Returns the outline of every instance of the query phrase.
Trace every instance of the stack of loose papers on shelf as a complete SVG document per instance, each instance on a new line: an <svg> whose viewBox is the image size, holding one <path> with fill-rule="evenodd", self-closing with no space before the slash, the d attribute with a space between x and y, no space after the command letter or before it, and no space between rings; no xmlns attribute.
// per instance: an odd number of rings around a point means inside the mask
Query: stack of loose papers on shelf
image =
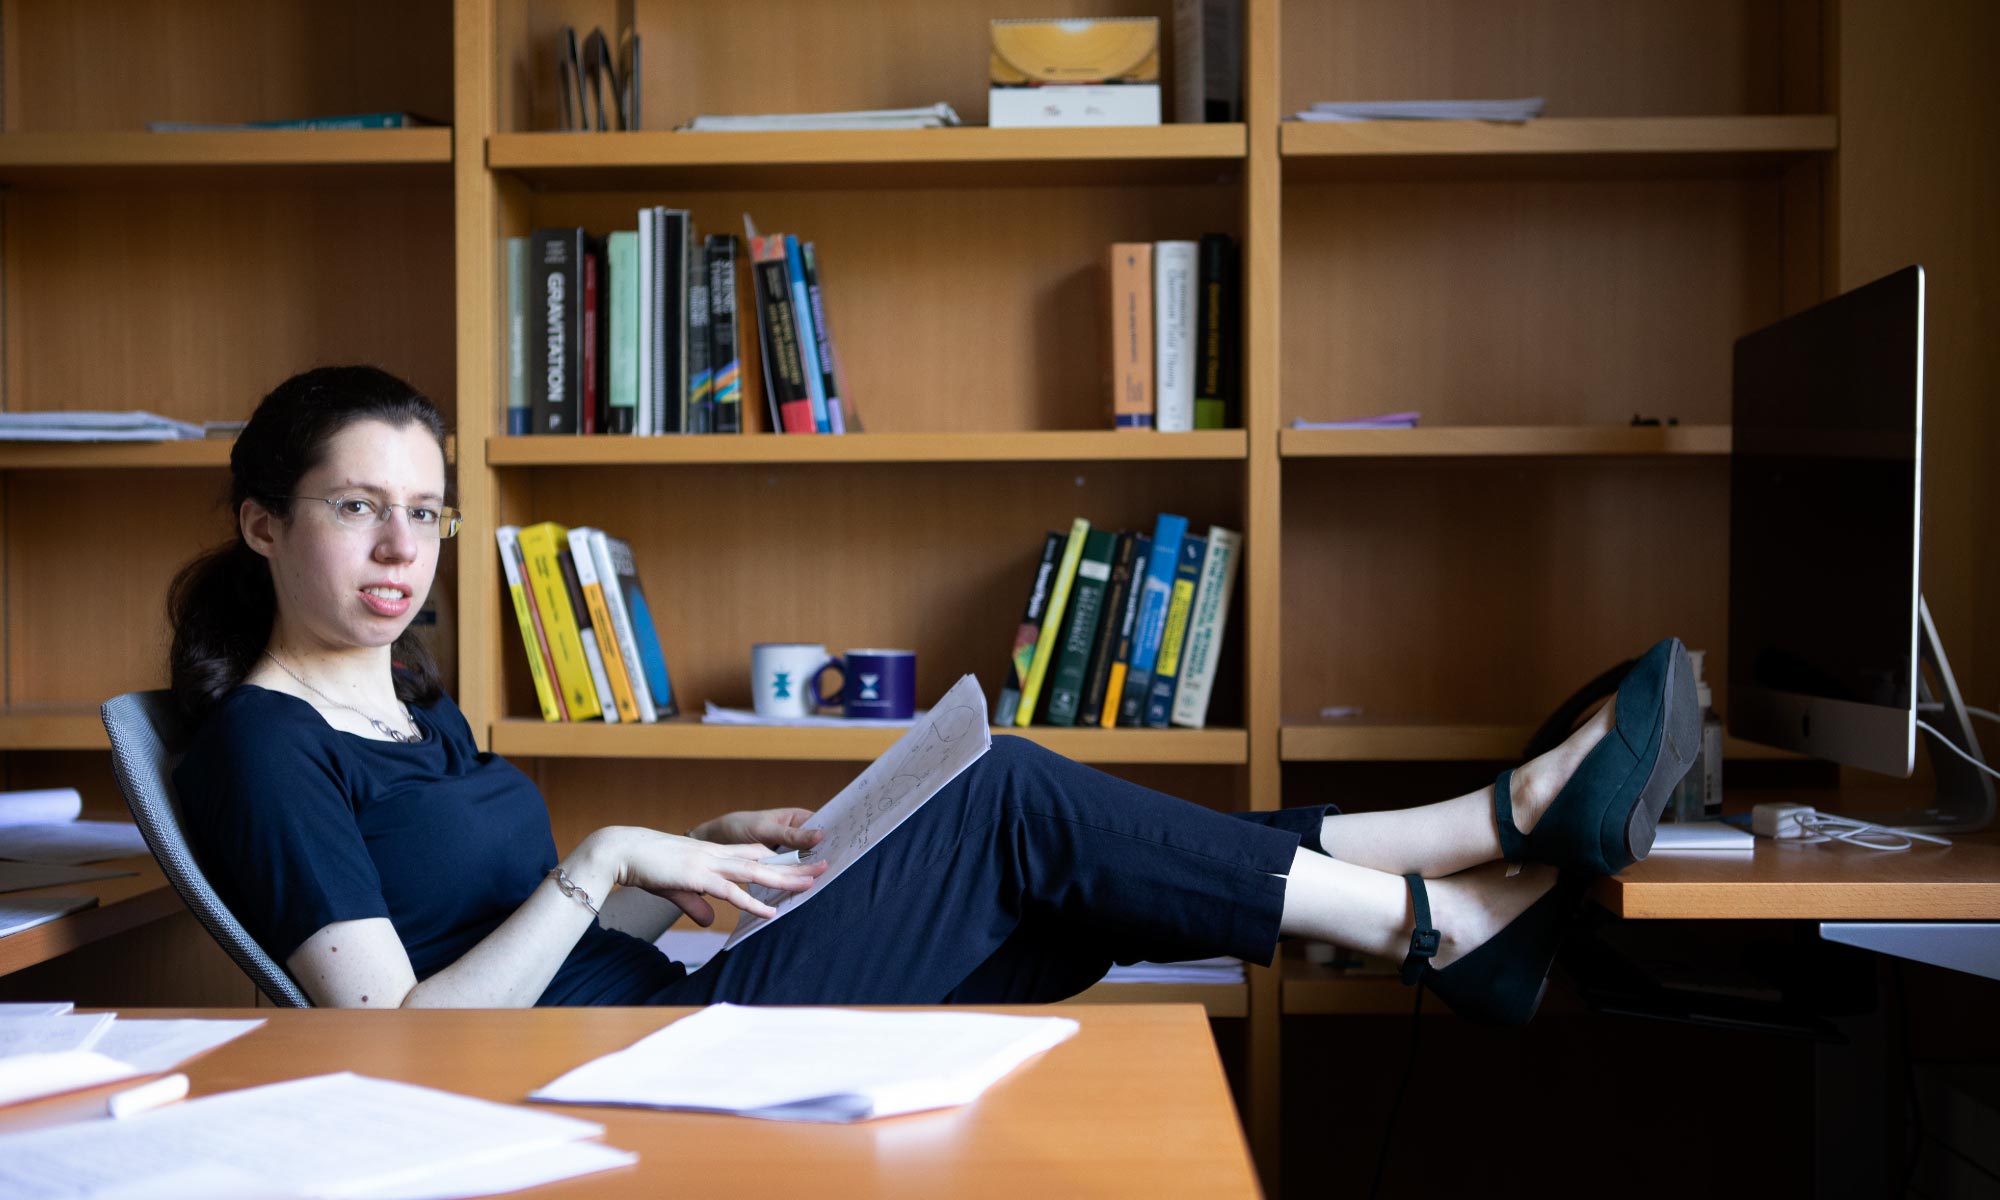
<svg viewBox="0 0 2000 1200"><path fill-rule="evenodd" d="M1390 120L1476 120L1510 122L1522 122L1540 117L1546 104L1543 96L1516 99L1482 100L1430 100L1318 102L1290 119L1312 122L1336 122Z"/></svg>
<svg viewBox="0 0 2000 1200"><path fill-rule="evenodd" d="M1353 419L1326 421L1317 421L1294 417L1290 427L1297 430L1346 430L1367 429L1416 428L1421 414L1416 411L1407 411Z"/></svg>
<svg viewBox="0 0 2000 1200"><path fill-rule="evenodd" d="M605 1131L595 1123L398 1082L340 1073L238 1090L174 1105L128 1119L86 1121L0 1137L0 1195L23 1200L66 1198L297 1196L382 1200L483 1195L512 1191L632 1164L638 1156L591 1140Z"/></svg>
<svg viewBox="0 0 2000 1200"><path fill-rule="evenodd" d="M1241 984L1245 982L1244 964L1240 959L1225 956L1174 963L1143 962L1126 966L1113 966L1104 978L1104 983L1197 984Z"/></svg>
<svg viewBox="0 0 2000 1200"><path fill-rule="evenodd" d="M140 411L126 412L69 411L65 412L0 412L0 441L104 442L109 441L153 442L203 438L206 434L203 426Z"/></svg>
<svg viewBox="0 0 2000 1200"><path fill-rule="evenodd" d="M848 718L836 715L818 715L798 717L768 717L749 709L727 708L705 701L703 724L747 726L848 728L907 728L926 717L928 710L919 710L909 719Z"/></svg>
<svg viewBox="0 0 2000 1200"><path fill-rule="evenodd" d="M239 1037L264 1024L262 1019L222 1020L175 1019L155 1020L119 1020L114 1013L79 1015L66 1011L54 1013L0 1012L0 1106L126 1078L170 1070L193 1057ZM0 1186L0 1195L12 1194Z"/></svg>
<svg viewBox="0 0 2000 1200"><path fill-rule="evenodd" d="M682 129L686 131L731 132L789 130L892 130L954 127L961 124L960 118L948 103L941 103L919 108L810 113L732 115L698 115Z"/></svg>
<svg viewBox="0 0 2000 1200"><path fill-rule="evenodd" d="M717 1004L683 1019L622 1050L587 1063L531 1094L531 1099L582 1104L614 1104L737 1114L780 1121L847 1122L965 1104L1031 1058L1074 1035L1079 1025L1068 1018L1003 1016L977 1013L874 1012L821 1008L767 1008Z"/></svg>
<svg viewBox="0 0 2000 1200"><path fill-rule="evenodd" d="M146 853L148 849L140 831L130 822L81 820L81 795L74 789L50 789L46 790L0 793L0 859L71 866Z"/></svg>

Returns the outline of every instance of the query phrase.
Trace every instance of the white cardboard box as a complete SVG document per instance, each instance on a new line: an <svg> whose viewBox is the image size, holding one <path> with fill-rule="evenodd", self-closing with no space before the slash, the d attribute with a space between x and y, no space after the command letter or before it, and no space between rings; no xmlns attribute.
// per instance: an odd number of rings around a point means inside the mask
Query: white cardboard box
<svg viewBox="0 0 2000 1200"><path fill-rule="evenodd" d="M1108 84L1104 85L1053 85L1037 87L989 89L989 126L995 128L1027 128L1161 125L1161 101L1159 84Z"/></svg>

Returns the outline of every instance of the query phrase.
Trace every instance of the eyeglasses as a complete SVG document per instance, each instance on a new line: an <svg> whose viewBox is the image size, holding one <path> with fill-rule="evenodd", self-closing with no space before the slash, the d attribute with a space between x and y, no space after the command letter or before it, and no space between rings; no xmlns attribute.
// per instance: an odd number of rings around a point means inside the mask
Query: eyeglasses
<svg viewBox="0 0 2000 1200"><path fill-rule="evenodd" d="M399 508L404 511L412 527L420 533L431 534L443 539L454 538L463 520L463 515L456 508L440 505L408 505L384 503L362 495L349 495L332 498L296 496L292 500L310 500L326 504L339 524L353 529L375 529L387 523L393 510Z"/></svg>

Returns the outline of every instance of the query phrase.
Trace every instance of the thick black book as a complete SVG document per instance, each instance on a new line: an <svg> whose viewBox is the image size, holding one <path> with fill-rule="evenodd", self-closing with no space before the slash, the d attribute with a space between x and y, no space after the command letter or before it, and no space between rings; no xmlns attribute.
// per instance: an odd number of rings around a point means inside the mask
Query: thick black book
<svg viewBox="0 0 2000 1200"><path fill-rule="evenodd" d="M1087 664L1083 694L1076 721L1080 726L1097 726L1101 721L1112 664L1116 656L1117 646L1126 623L1125 619L1132 588L1137 535L1127 532L1119 534L1113 554L1110 579L1105 592L1099 629Z"/></svg>
<svg viewBox="0 0 2000 1200"><path fill-rule="evenodd" d="M741 408L741 371L737 325L735 264L737 256L737 238L732 234L710 234L706 240L705 250L710 306L710 355L711 389L715 404L715 433L738 433L742 431Z"/></svg>
<svg viewBox="0 0 2000 1200"><path fill-rule="evenodd" d="M1235 428L1240 425L1238 346L1240 335L1238 266L1235 242L1225 234L1203 234L1198 246L1195 397L1194 428L1199 429Z"/></svg>
<svg viewBox="0 0 2000 1200"><path fill-rule="evenodd" d="M759 309L758 322L765 375L765 386L770 405L773 432L810 433L815 432L793 310L788 269L780 247L773 255L773 244L781 241L776 237L760 238L753 248L752 270ZM762 249L765 257L757 257L757 250Z"/></svg>
<svg viewBox="0 0 2000 1200"><path fill-rule="evenodd" d="M583 292L582 264L586 250L585 232L579 227L534 230L530 250L528 369L534 433L543 434L573 434L581 431L582 379L581 353Z"/></svg>
<svg viewBox="0 0 2000 1200"><path fill-rule="evenodd" d="M653 327L654 432L666 434L686 432L687 380L687 251L689 239L689 214L684 210L655 208Z"/></svg>

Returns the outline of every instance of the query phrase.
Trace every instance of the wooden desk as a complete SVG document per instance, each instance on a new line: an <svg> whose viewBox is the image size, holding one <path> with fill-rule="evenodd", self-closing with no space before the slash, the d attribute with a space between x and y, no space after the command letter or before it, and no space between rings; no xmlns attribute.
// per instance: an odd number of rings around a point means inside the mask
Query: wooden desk
<svg viewBox="0 0 2000 1200"><path fill-rule="evenodd" d="M972 1106L845 1126L778 1123L722 1116L564 1105L548 1109L604 1124L604 1142L642 1155L638 1165L513 1195L599 1199L630 1195L717 1196L784 1189L788 1180L818 1197L862 1196L1048 1198L1096 1195L1238 1197L1258 1196L1258 1184L1203 1009L1194 1005L1092 1005L1063 1010L1083 1026L1077 1035L1004 1079ZM504 1010L129 1010L128 1016L265 1017L270 1024L185 1066L196 1096L345 1069L511 1103L576 1065L625 1046L693 1009L508 1009ZM111 1086L0 1111L0 1133L100 1113ZM1048 1015L1046 1007L992 1010Z"/></svg>
<svg viewBox="0 0 2000 1200"><path fill-rule="evenodd" d="M99 897L99 905L0 939L0 976L40 963L91 943L175 914L184 907L151 855L143 855L89 865L137 872L133 875L7 893L8 897L23 898L47 896L92 895Z"/></svg>
<svg viewBox="0 0 2000 1200"><path fill-rule="evenodd" d="M1904 852L1888 853L1841 845L1793 846L1759 838L1752 853L1710 854L1659 853L1597 884L1592 896L1613 913L1626 918L1855 920L2000 920L2000 846L1990 834L1956 838L1950 847L1919 846Z"/></svg>

